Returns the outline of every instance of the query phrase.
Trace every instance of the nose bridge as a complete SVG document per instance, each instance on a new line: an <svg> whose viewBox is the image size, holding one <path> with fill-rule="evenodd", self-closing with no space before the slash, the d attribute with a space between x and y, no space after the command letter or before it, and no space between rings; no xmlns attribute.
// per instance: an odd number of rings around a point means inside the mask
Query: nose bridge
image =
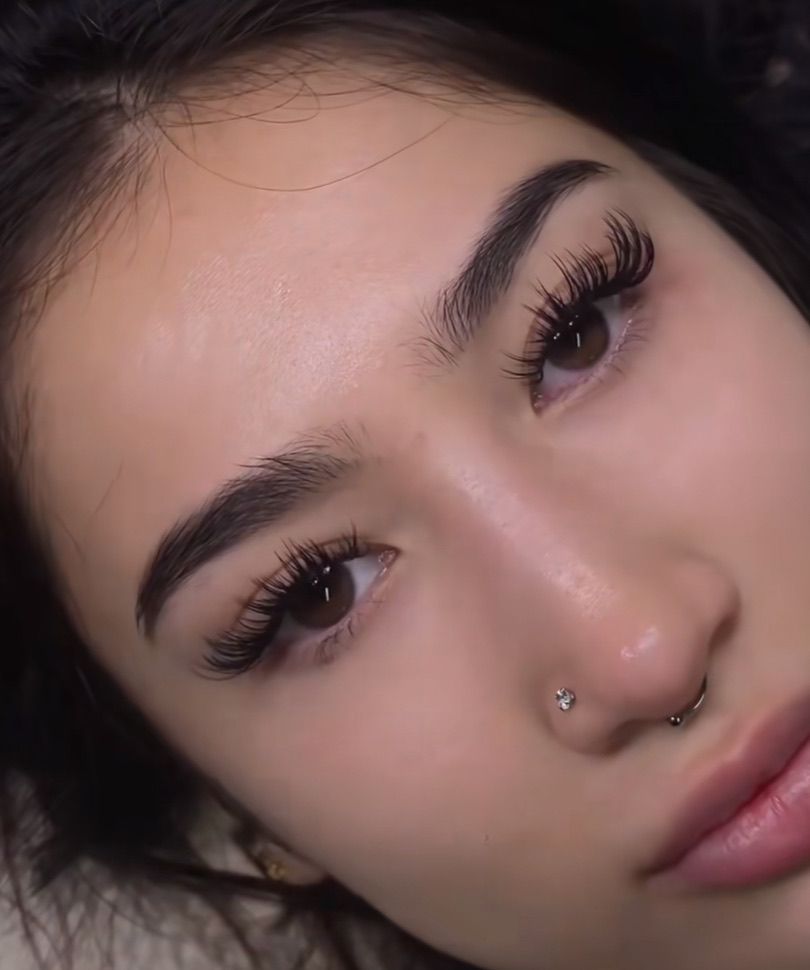
<svg viewBox="0 0 810 970"><path fill-rule="evenodd" d="M516 638L528 682L549 723L571 747L588 750L605 746L628 722L661 722L684 709L697 694L719 636L737 609L737 592L729 573L699 547L699 538L677 534L671 509L657 507L655 495L641 503L628 503L620 473L600 478L601 466L587 469L587 461L566 462L563 455L516 447L514 442L499 445L483 438L444 456L441 476L451 500L445 509L473 550L487 551L489 591L501 635ZM577 694L576 710L562 714L555 703L555 692L564 686ZM480 570L478 554L466 567Z"/></svg>

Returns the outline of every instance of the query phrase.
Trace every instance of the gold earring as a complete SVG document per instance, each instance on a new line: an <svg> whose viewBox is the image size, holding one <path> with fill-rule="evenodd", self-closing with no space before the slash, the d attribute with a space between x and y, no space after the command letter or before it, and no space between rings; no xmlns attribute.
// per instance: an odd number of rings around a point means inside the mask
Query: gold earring
<svg viewBox="0 0 810 970"><path fill-rule="evenodd" d="M283 862L274 856L273 848L269 845L258 845L253 852L253 858L264 875L273 882L286 882L288 875L287 868Z"/></svg>
<svg viewBox="0 0 810 970"><path fill-rule="evenodd" d="M283 862L278 860L274 860L267 870L267 877L273 881L280 882L287 882L287 869Z"/></svg>
<svg viewBox="0 0 810 970"><path fill-rule="evenodd" d="M245 823L234 831L234 841L264 876L274 882L287 882L289 874L286 865L275 854L276 848L270 841L263 839L255 825Z"/></svg>

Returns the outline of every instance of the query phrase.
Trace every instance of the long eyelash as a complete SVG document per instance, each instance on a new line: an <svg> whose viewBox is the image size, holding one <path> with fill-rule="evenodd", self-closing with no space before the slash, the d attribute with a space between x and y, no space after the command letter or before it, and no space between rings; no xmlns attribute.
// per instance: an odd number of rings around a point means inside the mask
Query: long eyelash
<svg viewBox="0 0 810 970"><path fill-rule="evenodd" d="M206 668L219 678L232 678L255 668L269 653L274 652L273 663L279 663L283 660L285 647L273 651L273 641L281 626L294 590L325 569L362 556L365 552L354 530L326 546L314 542L300 543L288 543L280 557L282 569L271 578L256 581L257 595L247 608L237 627L219 638L207 640L210 650L205 659Z"/></svg>
<svg viewBox="0 0 810 970"><path fill-rule="evenodd" d="M606 213L607 236L612 250L612 260L586 245L580 253L567 252L566 257L553 259L563 278L562 292L550 290L541 284L537 286L539 305L527 307L536 322L525 350L520 354L507 354L512 366L503 370L506 376L527 383L532 387L541 382L546 359L553 340L562 334L579 313L593 303L639 287L650 276L655 260L655 247L651 235L640 230L632 218L623 211Z"/></svg>

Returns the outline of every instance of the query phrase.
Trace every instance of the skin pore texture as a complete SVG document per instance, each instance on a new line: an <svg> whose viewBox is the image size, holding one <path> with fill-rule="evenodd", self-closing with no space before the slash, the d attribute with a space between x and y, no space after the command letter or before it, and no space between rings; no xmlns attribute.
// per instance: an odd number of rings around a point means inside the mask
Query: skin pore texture
<svg viewBox="0 0 810 970"><path fill-rule="evenodd" d="M292 96L276 87L205 105L204 124L170 126L138 190L51 298L41 321L20 351L19 385L33 390L31 469L37 513L45 525L77 623L95 654L173 746L301 856L287 859L300 882L331 874L422 940L477 965L495 970L801 967L810 959L810 873L804 872L755 890L706 894L654 891L644 873L663 845L685 793L749 736L752 726L810 688L807 600L792 578L809 574L810 328L767 276L711 222L625 147L582 123L542 106L460 106L391 89L315 99L310 88ZM302 445L348 451L349 472L339 484L210 560L176 586L149 635L135 620L141 578L162 538L227 482L268 457ZM225 679L206 669L209 642L236 626L261 581L277 575L290 543L334 544L353 531L364 548L351 627L318 663L320 630L296 633L283 659ZM565 280L559 266L588 247L612 260L606 215L629 219L655 243L655 267L630 300L602 301L611 331L605 355L583 370L547 365L541 399L507 373L531 340L543 288L557 293ZM464 265L508 190L545 169L571 159L610 166L558 200L465 352L452 365L428 338L440 295ZM699 719L675 732L665 719L692 702L706 673L710 689ZM565 715L555 706L556 689L575 689L578 704ZM321 95L346 81L323 76Z"/></svg>

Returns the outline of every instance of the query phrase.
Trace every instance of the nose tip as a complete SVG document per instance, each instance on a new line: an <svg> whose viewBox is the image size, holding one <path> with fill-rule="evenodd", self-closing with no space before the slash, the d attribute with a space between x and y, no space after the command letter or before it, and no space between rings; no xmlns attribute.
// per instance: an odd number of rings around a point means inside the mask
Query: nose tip
<svg viewBox="0 0 810 970"><path fill-rule="evenodd" d="M574 701L565 705L552 690L549 696L553 729L563 743L583 753L609 750L646 726L664 728L683 727L705 709L708 702L708 685L715 651L731 634L739 607L736 587L720 568L692 562L678 570L678 575L650 572L625 583L623 595L617 596L608 616L601 616L598 629L582 623L573 647L558 669L560 682L553 686L574 695Z"/></svg>

